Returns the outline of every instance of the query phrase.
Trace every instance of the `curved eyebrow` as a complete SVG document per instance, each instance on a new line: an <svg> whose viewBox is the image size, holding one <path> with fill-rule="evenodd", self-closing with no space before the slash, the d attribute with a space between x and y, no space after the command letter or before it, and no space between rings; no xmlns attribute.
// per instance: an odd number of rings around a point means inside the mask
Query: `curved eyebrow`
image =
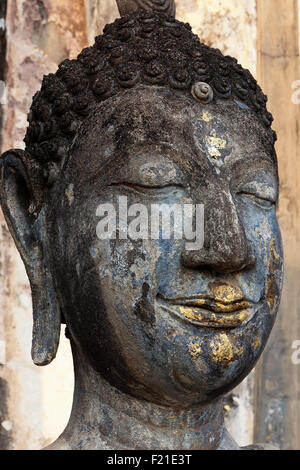
<svg viewBox="0 0 300 470"><path fill-rule="evenodd" d="M249 155L245 156L232 164L231 168L232 172L237 172L246 167L252 170L261 169L267 169L273 173L275 177L277 184L279 184L278 169L277 162L274 158L275 157L263 152L255 155Z"/></svg>
<svg viewBox="0 0 300 470"><path fill-rule="evenodd" d="M134 168L133 170L129 170L125 175L120 172L114 175L108 185L111 186L118 186L122 185L133 186L138 186L142 188L162 188L170 186L181 188L186 188L186 179L183 183L181 176L175 171L172 175L169 171L164 174L154 174L149 177L144 175L140 173L139 168Z"/></svg>
<svg viewBox="0 0 300 470"><path fill-rule="evenodd" d="M279 178L278 171L277 162L271 159L270 155L268 155L263 153L253 157L251 156L247 158L246 157L234 163L231 168L232 172L238 177L239 172L243 170L243 175L247 176L251 172L257 172L261 170L271 173L274 177L274 182L276 186L277 195L276 200L276 205L278 204L279 194ZM246 166L246 172L244 171Z"/></svg>
<svg viewBox="0 0 300 470"><path fill-rule="evenodd" d="M159 146L162 148L157 148L157 144L154 149L153 146L144 148L131 148L128 155L122 162L122 167L118 168L117 175L126 180L133 179L144 181L147 179L160 180L166 179L177 180L184 178L184 172L180 164L182 156L178 150L169 146Z"/></svg>

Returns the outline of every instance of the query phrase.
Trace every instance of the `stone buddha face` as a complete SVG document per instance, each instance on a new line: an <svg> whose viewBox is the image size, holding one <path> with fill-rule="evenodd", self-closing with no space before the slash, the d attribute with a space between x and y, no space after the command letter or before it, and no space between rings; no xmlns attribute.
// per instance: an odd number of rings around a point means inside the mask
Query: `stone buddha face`
<svg viewBox="0 0 300 470"><path fill-rule="evenodd" d="M26 139L26 151L10 151L2 156L2 206L11 231L25 263L32 289L34 323L32 355L36 365L46 365L56 356L61 321L66 323L73 350L101 377L125 394L159 405L188 409L211 402L237 385L252 369L262 352L274 323L279 304L283 274L281 237L276 217L278 190L277 164L270 116L266 110L266 99L250 74L230 58L201 44L188 27L165 15L138 12L122 18L106 28L103 36L97 38L94 46L83 51L76 61L63 61L56 75L45 77L41 92L34 97ZM100 207L112 206L117 210L122 199L130 221L142 207L149 214L154 206L203 207L203 244L190 248L185 237L120 236L124 228L116 225L115 236L99 238ZM163 233L163 216L159 223Z"/></svg>
<svg viewBox="0 0 300 470"><path fill-rule="evenodd" d="M127 393L163 405L191 406L210 401L232 388L248 374L260 356L275 320L280 295L282 272L282 253L280 233L276 217L278 185L275 157L267 142L263 125L233 102L209 107L160 88L140 87L108 100L94 111L80 130L54 191L47 211L51 264L60 302L74 347L80 349L89 363L114 386ZM117 209L120 196L127 197L128 207L140 203L150 211L151 204L204 204L204 245L200 249L186 250L186 240L164 239L99 239L96 232L98 222L97 209L100 204L114 204Z"/></svg>

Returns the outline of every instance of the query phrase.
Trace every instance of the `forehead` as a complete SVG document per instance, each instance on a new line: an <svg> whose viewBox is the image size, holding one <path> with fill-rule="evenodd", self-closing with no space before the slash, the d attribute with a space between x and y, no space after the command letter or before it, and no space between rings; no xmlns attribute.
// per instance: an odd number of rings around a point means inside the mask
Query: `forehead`
<svg viewBox="0 0 300 470"><path fill-rule="evenodd" d="M216 167L220 169L233 165L239 161L249 162L260 157L270 161L276 167L272 147L268 139L266 130L250 110L245 109L238 102L228 101L205 105L196 102L191 98L166 90L141 87L111 98L100 105L88 118L81 128L74 142L67 166L69 170L85 179L93 176L108 165L118 162L129 163L134 156L140 157L142 162L146 158L157 161L160 155L175 160L177 165L188 168L192 165L200 165L202 169Z"/></svg>

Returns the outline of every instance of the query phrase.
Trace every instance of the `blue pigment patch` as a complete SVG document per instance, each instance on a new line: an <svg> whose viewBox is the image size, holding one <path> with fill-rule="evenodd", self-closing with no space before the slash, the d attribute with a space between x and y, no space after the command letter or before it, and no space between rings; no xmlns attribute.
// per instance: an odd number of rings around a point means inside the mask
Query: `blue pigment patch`
<svg viewBox="0 0 300 470"><path fill-rule="evenodd" d="M238 100L234 100L235 103L242 109L249 109L247 110L251 109L244 103Z"/></svg>

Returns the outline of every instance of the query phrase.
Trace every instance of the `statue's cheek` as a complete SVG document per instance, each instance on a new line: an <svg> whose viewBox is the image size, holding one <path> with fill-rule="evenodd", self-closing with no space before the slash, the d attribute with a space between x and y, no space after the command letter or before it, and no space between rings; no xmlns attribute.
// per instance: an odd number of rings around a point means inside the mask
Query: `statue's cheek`
<svg viewBox="0 0 300 470"><path fill-rule="evenodd" d="M276 241L275 237L273 237L269 244L268 274L265 283L265 293L270 315L272 315L277 312L281 294L283 273L283 261L281 252L280 241Z"/></svg>

